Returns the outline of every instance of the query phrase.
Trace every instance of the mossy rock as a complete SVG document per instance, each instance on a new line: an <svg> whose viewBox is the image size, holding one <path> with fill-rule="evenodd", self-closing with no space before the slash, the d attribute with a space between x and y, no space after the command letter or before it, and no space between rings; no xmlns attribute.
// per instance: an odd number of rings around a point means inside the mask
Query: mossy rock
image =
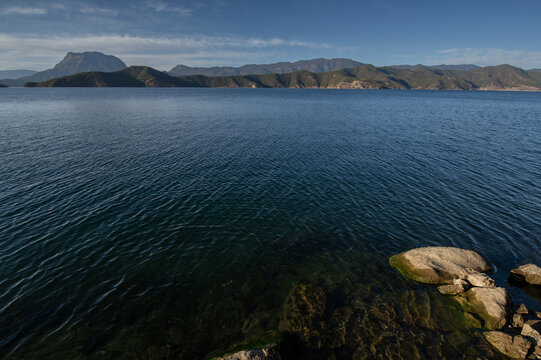
<svg viewBox="0 0 541 360"><path fill-rule="evenodd" d="M482 326L487 329L492 330L497 330L501 329L507 324L512 304L509 296L507 292L504 288L473 288L453 298L462 306L463 310L478 317L483 322ZM477 324L473 327L479 327ZM471 316L466 318L471 318Z"/></svg>
<svg viewBox="0 0 541 360"><path fill-rule="evenodd" d="M460 277L466 269L473 269L474 271L483 272L490 271L492 267L488 260L481 255L474 251L451 247L424 247L410 250L403 253L392 256L389 261L391 265L401 272L405 277L419 282L433 284L451 284L455 278Z"/></svg>

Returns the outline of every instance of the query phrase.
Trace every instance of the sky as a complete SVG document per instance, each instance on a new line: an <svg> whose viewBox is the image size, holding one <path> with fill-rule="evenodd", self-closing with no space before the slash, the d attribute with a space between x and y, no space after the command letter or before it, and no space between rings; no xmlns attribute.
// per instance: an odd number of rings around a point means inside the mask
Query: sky
<svg viewBox="0 0 541 360"><path fill-rule="evenodd" d="M50 1L16 0L0 0L0 70L19 69L43 70L55 66L68 52L97 51L117 56L129 65L147 65L162 70L168 70L178 64L193 66L235 66L307 59L344 57L378 66L398 64L458 64L497 65L506 63L527 69L541 67L541 0L429 0L360 0L352 1L288 0L201 0L197 1L147 0L54 0Z"/></svg>

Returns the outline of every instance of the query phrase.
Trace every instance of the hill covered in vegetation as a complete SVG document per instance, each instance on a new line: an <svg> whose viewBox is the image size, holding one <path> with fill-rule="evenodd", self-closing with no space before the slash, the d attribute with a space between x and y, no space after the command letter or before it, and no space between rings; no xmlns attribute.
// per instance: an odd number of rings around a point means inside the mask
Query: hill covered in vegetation
<svg viewBox="0 0 541 360"><path fill-rule="evenodd" d="M333 88L356 89L428 89L451 90L518 90L541 91L541 72L527 71L508 65L492 66L470 70L445 70L423 67L411 70L392 67L377 67L370 65L364 65L355 68L319 73L300 71L283 74L244 75L212 77L197 75L177 77L145 66L134 66L115 72L86 72L37 83L33 82L24 85L28 87L216 87L239 88Z"/></svg>

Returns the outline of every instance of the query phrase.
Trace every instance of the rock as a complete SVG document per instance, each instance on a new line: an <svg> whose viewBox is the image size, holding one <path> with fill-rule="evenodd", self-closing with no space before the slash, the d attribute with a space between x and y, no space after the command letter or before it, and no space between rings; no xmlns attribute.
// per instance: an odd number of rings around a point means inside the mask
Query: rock
<svg viewBox="0 0 541 360"><path fill-rule="evenodd" d="M442 284L449 284L468 268L478 272L484 272L493 269L487 259L474 251L450 247L423 247L414 249L395 255L390 258L390 264L401 272L406 277L423 283Z"/></svg>
<svg viewBox="0 0 541 360"><path fill-rule="evenodd" d="M531 321L532 320L528 321L524 325L522 329L521 334L522 335L529 338L529 339L533 340L534 344L540 346L541 344L541 320L535 320Z"/></svg>
<svg viewBox="0 0 541 360"><path fill-rule="evenodd" d="M475 287L455 297L465 311L475 314L484 321L484 327L491 330L497 330L501 329L506 325L511 306L511 301L506 290L507 289L497 287L493 288Z"/></svg>
<svg viewBox="0 0 541 360"><path fill-rule="evenodd" d="M523 304L519 304L521 305L517 308L515 312L518 314L526 314L526 315L528 314L528 310L526 306Z"/></svg>
<svg viewBox="0 0 541 360"><path fill-rule="evenodd" d="M536 359L541 359L541 345L540 347L539 345L535 347L533 352L530 354L531 358Z"/></svg>
<svg viewBox="0 0 541 360"><path fill-rule="evenodd" d="M473 270L474 269L465 269L459 276L464 279L470 284L475 287L495 287L494 280L487 275Z"/></svg>
<svg viewBox="0 0 541 360"><path fill-rule="evenodd" d="M515 269L511 270L511 279L519 283L525 283L537 286L541 286L541 268L536 265L532 264L526 264Z"/></svg>
<svg viewBox="0 0 541 360"><path fill-rule="evenodd" d="M511 326L514 327L523 327L527 319L527 315L517 313L513 315L512 323Z"/></svg>
<svg viewBox="0 0 541 360"><path fill-rule="evenodd" d="M262 349L244 350L231 355L220 358L220 360L280 360L281 358L276 346L269 346Z"/></svg>
<svg viewBox="0 0 541 360"><path fill-rule="evenodd" d="M483 333L485 340L496 350L500 353L512 359L525 359L532 345L529 341L522 336L518 335L513 336L499 331L489 331Z"/></svg>
<svg viewBox="0 0 541 360"><path fill-rule="evenodd" d="M438 287L438 290L441 294L446 295L457 295L467 290L467 289L468 288L461 284L450 284L446 285L442 285Z"/></svg>

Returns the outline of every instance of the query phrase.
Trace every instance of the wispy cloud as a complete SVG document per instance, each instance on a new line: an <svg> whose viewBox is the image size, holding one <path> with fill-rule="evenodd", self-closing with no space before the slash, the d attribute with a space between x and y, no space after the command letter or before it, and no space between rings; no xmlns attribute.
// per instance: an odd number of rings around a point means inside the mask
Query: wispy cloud
<svg viewBox="0 0 541 360"><path fill-rule="evenodd" d="M34 59L34 64L45 64L49 67L55 64L69 51L99 51L119 56L129 64L143 64L164 68L168 68L182 62L191 65L197 65L215 63L227 63L227 59L243 59L250 62L286 48L314 48L327 49L332 46L328 44L276 38L266 39L205 36L147 37L114 34L110 35L66 36L53 36L49 37L34 35L19 35L0 33L0 51L3 55L0 59L0 68L9 68L16 64L22 66L22 58L29 63Z"/></svg>
<svg viewBox="0 0 541 360"><path fill-rule="evenodd" d="M508 50L495 48L455 48L439 50L434 54L426 56L427 63L435 64L444 63L448 64L471 63L484 66L489 65L509 64L525 68L541 67L541 51Z"/></svg>
<svg viewBox="0 0 541 360"><path fill-rule="evenodd" d="M150 9L157 12L164 12L173 13L177 15L184 16L191 16L193 12L193 10L192 9L176 6L172 6L160 1L149 1L145 4L144 8Z"/></svg>
<svg viewBox="0 0 541 360"><path fill-rule="evenodd" d="M80 13L89 14L93 14L110 15L114 15L114 16L118 15L118 11L113 9L98 7L84 6L79 9Z"/></svg>
<svg viewBox="0 0 541 360"><path fill-rule="evenodd" d="M0 14L4 14L9 15L9 14L28 15L43 15L47 13L47 9L46 8L36 7L22 7L12 6L14 7L9 7L2 10L0 10Z"/></svg>

